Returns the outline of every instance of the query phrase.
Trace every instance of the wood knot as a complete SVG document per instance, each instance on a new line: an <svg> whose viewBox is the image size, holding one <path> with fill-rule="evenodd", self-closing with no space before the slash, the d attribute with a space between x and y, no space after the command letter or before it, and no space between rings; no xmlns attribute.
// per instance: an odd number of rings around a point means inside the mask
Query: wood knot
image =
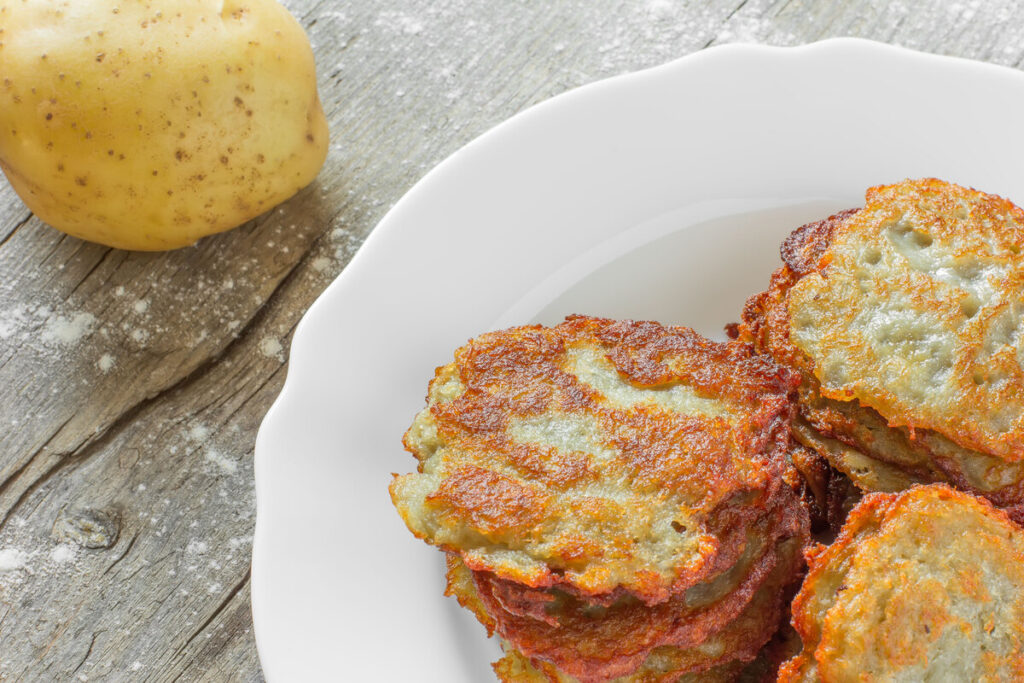
<svg viewBox="0 0 1024 683"><path fill-rule="evenodd" d="M66 508L61 510L53 526L50 537L59 542L72 542L84 548L95 549L112 547L117 541L120 529L120 515L115 511L81 507Z"/></svg>

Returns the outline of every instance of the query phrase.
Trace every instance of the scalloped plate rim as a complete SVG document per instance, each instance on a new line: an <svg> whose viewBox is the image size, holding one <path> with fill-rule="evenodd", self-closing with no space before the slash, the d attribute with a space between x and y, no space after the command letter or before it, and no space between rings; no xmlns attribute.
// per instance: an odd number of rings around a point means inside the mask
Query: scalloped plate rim
<svg viewBox="0 0 1024 683"><path fill-rule="evenodd" d="M960 58L934 55L862 39L837 38L795 47L738 44L713 47L656 67L591 83L567 92L526 109L488 131L445 159L413 186L382 219L338 278L323 292L306 313L294 334L287 378L280 393L261 424L255 446L257 517L253 544L252 597L255 632L260 658L269 680L330 679L350 665L343 653L300 652L305 629L312 640L322 634L313 632L332 618L310 614L308 620L293 623L273 605L274 586L269 578L276 552L288 532L280 520L293 521L283 509L286 502L277 500L279 485L269 477L273 459L290 457L277 443L291 430L290 439L305 438L289 420L288 411L300 402L323 359L310 356L315 326L329 317L343 315L351 297L358 300L361 294L352 291L364 273L377 267L409 232L416 219L412 213L444 185L462 180L461 176L516 135L531 134L547 120L578 104L582 98L601 99L622 88L657 87L695 77L699 71L733 67L733 62L764 57L783 64L807 63L809 57L838 61L866 58L889 61L893 64L919 64L951 75L964 69L973 76L994 78L1016 87L1024 86L1024 74L1009 68ZM348 653L387 639L373 632L345 649ZM515 301L507 300L493 312L492 320ZM1013 184L1014 194L1019 195L1024 186ZM284 627L275 623L284 616ZM330 587L324 583L325 597ZM381 520L388 525L396 520Z"/></svg>

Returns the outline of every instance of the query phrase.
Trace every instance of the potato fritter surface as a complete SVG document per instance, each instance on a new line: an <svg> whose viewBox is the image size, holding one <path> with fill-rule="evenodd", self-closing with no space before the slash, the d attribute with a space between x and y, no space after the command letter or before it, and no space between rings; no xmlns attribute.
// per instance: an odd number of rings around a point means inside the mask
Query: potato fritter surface
<svg viewBox="0 0 1024 683"><path fill-rule="evenodd" d="M390 488L392 499L413 534L458 556L470 568L533 588L553 587L609 605L626 593L652 605L730 569L744 553L746 530L793 492L781 480L792 409L789 396L798 381L795 374L754 353L748 344L710 342L687 328L573 316L554 328L523 327L482 335L455 352L455 362L438 369L429 391L427 408L418 415L403 442L419 461L418 472L396 477Z"/></svg>
<svg viewBox="0 0 1024 683"><path fill-rule="evenodd" d="M985 501L940 484L914 487L900 494L869 494L853 511L836 542L811 554L809 573L793 605L793 622L803 641L803 651L783 667L779 681L1018 681L1024 679L1024 531Z"/></svg>
<svg viewBox="0 0 1024 683"><path fill-rule="evenodd" d="M794 422L794 436L806 446L815 449L866 491L898 491L916 483L945 482L978 494L1024 518L1024 369L1024 257L1024 212L1003 199L928 178L869 190L867 205L797 229L782 246L783 266L772 275L770 289L748 300L739 337L803 376L798 398L801 416Z"/></svg>
<svg viewBox="0 0 1024 683"><path fill-rule="evenodd" d="M802 538L790 537L770 549L771 564L761 584L751 599L737 616L700 643L691 647L660 646L647 653L628 675L609 679L615 683L676 683L682 681L733 681L777 630L784 610L785 588L791 583L801 563ZM557 683L578 683L580 679L546 661L531 660L506 641L506 656L494 665L500 680L519 683L525 681L553 681ZM449 594L455 595L463 605L480 604L471 573L459 559L449 556ZM474 611L478 618L487 623L487 614Z"/></svg>
<svg viewBox="0 0 1024 683"><path fill-rule="evenodd" d="M822 396L843 401L856 400L886 416L890 425L932 430L961 446L1013 461L1024 460L1024 253L1024 211L1005 199L931 179L869 189L865 207L838 225L812 271L793 285L788 302L791 340L813 361Z"/></svg>
<svg viewBox="0 0 1024 683"><path fill-rule="evenodd" d="M782 586L794 580L801 562L801 551L807 541L806 516L793 498L792 505L750 531L744 554L734 566L708 583L701 583L654 606L645 605L629 595L606 607L600 607L550 589L530 595L517 584L496 580L490 572L473 572L476 592L487 614L495 620L495 630L525 656L551 663L563 673L582 681L604 681L631 674L649 665L656 653L661 652L660 661L673 661L672 672L699 671L718 661L752 657L778 627L778 620L742 619L764 587L769 586L763 600L772 599L776 608L781 601ZM742 633L742 637L726 638L727 633Z"/></svg>

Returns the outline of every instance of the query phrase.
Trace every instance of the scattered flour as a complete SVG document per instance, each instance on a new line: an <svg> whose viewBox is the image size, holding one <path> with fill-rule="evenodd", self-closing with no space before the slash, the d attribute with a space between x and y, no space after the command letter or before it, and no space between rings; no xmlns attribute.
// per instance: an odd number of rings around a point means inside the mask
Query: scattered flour
<svg viewBox="0 0 1024 683"><path fill-rule="evenodd" d="M344 12L338 11L328 11L320 14L318 18L322 20L327 19L333 19L342 22L348 21L348 16Z"/></svg>
<svg viewBox="0 0 1024 683"><path fill-rule="evenodd" d="M0 549L0 573L5 573L14 571L25 568L29 556L26 552L13 548Z"/></svg>
<svg viewBox="0 0 1024 683"><path fill-rule="evenodd" d="M115 360L111 354L103 354L98 361L98 366L101 371L105 374L109 372L113 368L115 364Z"/></svg>
<svg viewBox="0 0 1024 683"><path fill-rule="evenodd" d="M418 35L424 31L424 26L423 22L416 18L394 11L385 11L380 14L376 22L376 25L391 31L407 35Z"/></svg>
<svg viewBox="0 0 1024 683"><path fill-rule="evenodd" d="M140 661L136 660L129 667L131 671L135 672L139 671L143 668L143 664Z"/></svg>
<svg viewBox="0 0 1024 683"><path fill-rule="evenodd" d="M203 554L208 551L208 547L205 542L201 541L192 540L187 544L186 551L191 554Z"/></svg>
<svg viewBox="0 0 1024 683"><path fill-rule="evenodd" d="M149 308L149 304L148 300L141 299L134 301L133 308L135 312L141 314L146 312Z"/></svg>
<svg viewBox="0 0 1024 683"><path fill-rule="evenodd" d="M188 433L188 437L193 441L202 442L208 438L210 431L208 427L201 423L197 423L191 427Z"/></svg>
<svg viewBox="0 0 1024 683"><path fill-rule="evenodd" d="M280 361L283 361L283 348L279 340L275 337L269 336L264 336L259 343L259 350L265 357L275 358Z"/></svg>
<svg viewBox="0 0 1024 683"><path fill-rule="evenodd" d="M673 3L668 0L650 0L647 4L647 9L652 19L656 20L661 20L666 19L672 16L674 12Z"/></svg>
<svg viewBox="0 0 1024 683"><path fill-rule="evenodd" d="M69 544L63 543L56 546L50 553L50 559L57 564L65 564L75 560L76 556L75 548Z"/></svg>
<svg viewBox="0 0 1024 683"><path fill-rule="evenodd" d="M21 328L24 326L30 312L27 306L16 306L3 312L0 316L0 339L5 339L10 337Z"/></svg>
<svg viewBox="0 0 1024 683"><path fill-rule="evenodd" d="M64 345L70 345L75 343L90 332L96 321L95 315L85 312L74 314L70 317L56 316L46 322L41 337L44 341Z"/></svg>
<svg viewBox="0 0 1024 683"><path fill-rule="evenodd" d="M233 537L228 541L229 549L232 551L236 551L241 548L251 543L252 541L251 537L248 538L244 537Z"/></svg>
<svg viewBox="0 0 1024 683"><path fill-rule="evenodd" d="M237 462L213 449L207 449L205 455L205 460L215 465L222 473L230 475L236 473L238 468Z"/></svg>
<svg viewBox="0 0 1024 683"><path fill-rule="evenodd" d="M332 259L324 256L316 257L312 262L312 268L318 272L323 272L327 270L331 267L332 263Z"/></svg>

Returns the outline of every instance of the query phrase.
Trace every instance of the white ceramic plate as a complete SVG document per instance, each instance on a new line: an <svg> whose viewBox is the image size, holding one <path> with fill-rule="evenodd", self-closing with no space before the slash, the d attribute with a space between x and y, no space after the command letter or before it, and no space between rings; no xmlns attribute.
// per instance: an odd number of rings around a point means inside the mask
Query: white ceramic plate
<svg viewBox="0 0 1024 683"><path fill-rule="evenodd" d="M428 379L466 339L490 328L534 321L552 323L573 312L686 324L714 337L738 315L745 297L763 288L778 259L778 245L792 227L860 203L865 187L909 177L935 176L1024 200L1024 75L1011 69L913 52L860 40L839 39L797 48L730 46L710 49L660 67L586 86L533 107L477 139L430 172L387 215L337 281L312 306L294 336L287 384L261 426L256 445L257 523L252 572L252 601L261 662L270 681L488 681L499 649L452 599L443 598L442 556L407 533L386 494L391 472L411 471L415 460L401 449L401 436L424 399Z"/></svg>

